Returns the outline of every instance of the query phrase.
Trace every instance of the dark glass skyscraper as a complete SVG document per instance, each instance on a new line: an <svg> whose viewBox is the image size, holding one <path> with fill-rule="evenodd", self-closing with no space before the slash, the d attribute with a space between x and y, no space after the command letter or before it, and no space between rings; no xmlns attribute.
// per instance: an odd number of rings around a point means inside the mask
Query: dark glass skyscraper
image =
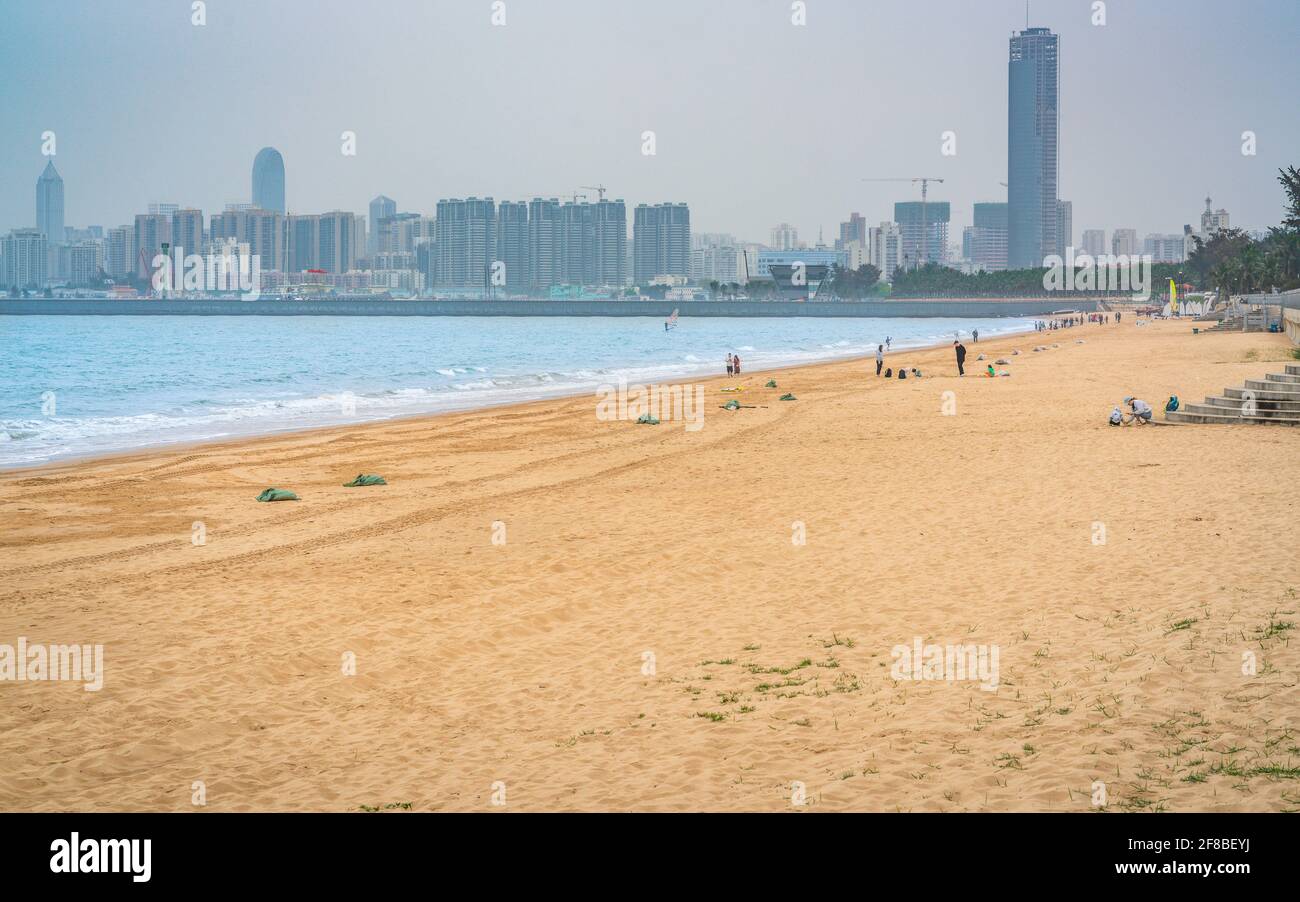
<svg viewBox="0 0 1300 902"><path fill-rule="evenodd" d="M1045 257L1058 251L1057 229L1058 217L1059 68L1058 37L1046 28L1028 28L1010 38L1009 77L1008 157L1008 266L1012 269L1037 268L1043 266Z"/></svg>
<svg viewBox="0 0 1300 902"><path fill-rule="evenodd" d="M253 205L262 209L278 212L282 214L286 213L285 192L285 172L283 159L278 150L267 146L257 153L253 167L251 200Z"/></svg>

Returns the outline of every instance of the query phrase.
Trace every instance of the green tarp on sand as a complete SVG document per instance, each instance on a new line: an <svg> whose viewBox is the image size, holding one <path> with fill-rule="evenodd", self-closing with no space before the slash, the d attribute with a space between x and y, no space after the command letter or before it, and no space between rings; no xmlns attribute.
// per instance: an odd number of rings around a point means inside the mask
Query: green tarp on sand
<svg viewBox="0 0 1300 902"><path fill-rule="evenodd" d="M292 491L272 487L264 490L256 499L259 502L290 501L296 501L301 499Z"/></svg>
<svg viewBox="0 0 1300 902"><path fill-rule="evenodd" d="M367 474L360 474L351 482L345 483L343 487L359 487L379 485L387 485L386 481L382 476Z"/></svg>

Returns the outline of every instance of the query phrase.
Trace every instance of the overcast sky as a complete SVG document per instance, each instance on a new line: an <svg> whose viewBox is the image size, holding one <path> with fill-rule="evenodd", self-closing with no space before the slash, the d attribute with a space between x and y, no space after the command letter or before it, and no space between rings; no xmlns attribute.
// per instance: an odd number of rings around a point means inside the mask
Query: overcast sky
<svg viewBox="0 0 1300 902"><path fill-rule="evenodd" d="M862 182L864 177L943 176L930 198L952 202L954 243L977 201L1005 201L1008 37L1026 24L1024 0L806 0L806 26L793 25L791 0L504 0L506 25L493 26L493 0L207 0L207 26L191 25L191 0L0 0L0 229L35 225L35 182L42 170L41 134L55 131L69 225L119 225L153 202L175 202L209 211L249 199L251 162L261 146L274 145L285 157L290 211L365 210L374 194L388 194L401 210L432 213L439 197L566 195L600 183L630 204L683 200L691 205L693 227L765 242L773 224L790 221L810 243L821 226L829 242L852 210L874 223L891 218L893 201L920 198L912 185ZM1105 26L1092 26L1094 0L1031 0L1030 22L1061 34L1061 197L1074 203L1075 241L1086 228L1173 232L1198 221L1207 193L1231 213L1233 225L1262 229L1282 218L1277 168L1300 163L1300 0L1107 0ZM941 135L956 131L957 155L941 155ZM1242 155L1242 132L1257 133L1257 155ZM356 132L356 156L340 153L343 131ZM641 134L654 130L657 154L643 155Z"/></svg>

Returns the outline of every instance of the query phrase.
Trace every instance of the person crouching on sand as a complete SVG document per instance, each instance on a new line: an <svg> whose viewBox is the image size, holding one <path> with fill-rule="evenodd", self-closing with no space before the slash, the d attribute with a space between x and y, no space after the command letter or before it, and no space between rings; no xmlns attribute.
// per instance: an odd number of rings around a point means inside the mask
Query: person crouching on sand
<svg viewBox="0 0 1300 902"><path fill-rule="evenodd" d="M883 354L883 345L878 345L875 358L876 360L876 374L878 378L881 374L884 359Z"/></svg>
<svg viewBox="0 0 1300 902"><path fill-rule="evenodd" d="M1131 410L1132 422L1140 425L1152 422L1153 410L1148 403L1134 397L1131 396L1124 398L1124 403L1129 404Z"/></svg>
<svg viewBox="0 0 1300 902"><path fill-rule="evenodd" d="M959 372L959 376L964 376L964 362L966 355L966 349L958 340L953 342L956 355L956 359Z"/></svg>

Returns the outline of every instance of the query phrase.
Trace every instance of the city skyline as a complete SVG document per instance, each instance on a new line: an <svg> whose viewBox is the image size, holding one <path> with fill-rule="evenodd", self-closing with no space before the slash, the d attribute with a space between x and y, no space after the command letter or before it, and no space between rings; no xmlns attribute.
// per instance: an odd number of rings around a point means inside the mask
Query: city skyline
<svg viewBox="0 0 1300 902"><path fill-rule="evenodd" d="M790 222L804 234L834 229L854 210L871 222L887 220L894 204L918 199L900 185L864 184L862 178L928 173L948 180L930 194L953 208L952 237L970 223L974 203L1006 201L1006 39L1025 24L1020 3L992 3L977 11L934 2L921 5L948 10L949 25L924 34L938 72L896 73L857 57L897 57L886 36L916 18L896 3L809 3L806 26L792 25L787 3L757 3L695 13L701 35L744 26L755 54L768 45L784 48L783 67L803 74L804 90L780 88L770 63L745 57L723 72L718 62L675 52L646 74L626 60L656 50L683 6L616 12L580 1L537 9L517 1L500 28L476 5L411 6L395 15L441 46L454 34L466 47L440 58L453 73L457 56L475 49L520 61L475 81L455 81L447 130L417 128L412 116L383 115L393 96L409 93L386 84L363 110L350 84L331 109L314 98L290 103L284 92L252 90L261 82L281 84L292 63L327 87L338 73L290 47L255 74L222 70L237 115L221 116L216 103L192 111L160 102L141 121L139 77L116 69L132 90L113 96L76 78L89 65L121 66L131 61L108 46L59 43L58 20L28 8L11 9L0 74L18 84L14 70L43 50L69 63L19 93L0 147L0 231L33 226L28 185L51 159L67 181L67 224L119 227L150 203L166 201L216 212L230 202L248 202L248 161L260 146L284 153L290 211L365 210L377 193L396 199L399 210L431 214L442 196L562 197L587 184L604 184L632 205L682 197L691 204L694 228L762 242L776 222ZM1211 193L1241 227L1261 229L1278 221L1273 175L1300 140L1300 128L1284 106L1286 72L1300 65L1285 54L1273 55L1272 77L1234 83L1196 52L1167 54L1153 67L1151 35L1213 41L1221 59L1264 18L1274 25L1300 19L1295 5L1258 1L1227 22L1210 3L1111 5L1106 26L1089 24L1089 3L1035 3L1030 24L1061 34L1061 197L1074 201L1073 228L1172 233L1197 220L1200 198ZM115 13L105 27L167 36L150 52L164 58L189 50L210 55L221 34L255 25L245 4L209 5L207 25L195 27L167 3L145 3ZM565 38L572 31L614 34L620 47L622 99L590 107L609 87L581 81L556 95L535 96L563 73L526 70L544 46L580 46L593 64L611 55L610 42ZM803 95L809 117L851 120L836 109L910 79L925 103L891 102L864 135L860 124L808 127L791 141L777 128L778 114L756 120L757 111ZM1205 89L1203 115L1174 130L1139 88L1155 76L1176 77L1187 90ZM292 26L310 36L371 33L376 25L347 7L328 3ZM275 8L262 27L236 33L256 48L292 14ZM406 29L389 29L394 51L382 69L402 73ZM1098 184L1089 182L1090 159L1099 147L1123 156L1100 167ZM855 28L880 40L854 53L841 32ZM1258 134L1257 155L1242 155L1242 132ZM41 157L42 134L57 136L57 155ZM354 132L357 155L340 153L340 135ZM954 132L957 155L941 154L941 136ZM655 155L642 154L645 130L655 131ZM95 20L106 12L84 5L71 14ZM550 148L543 139L579 137Z"/></svg>

